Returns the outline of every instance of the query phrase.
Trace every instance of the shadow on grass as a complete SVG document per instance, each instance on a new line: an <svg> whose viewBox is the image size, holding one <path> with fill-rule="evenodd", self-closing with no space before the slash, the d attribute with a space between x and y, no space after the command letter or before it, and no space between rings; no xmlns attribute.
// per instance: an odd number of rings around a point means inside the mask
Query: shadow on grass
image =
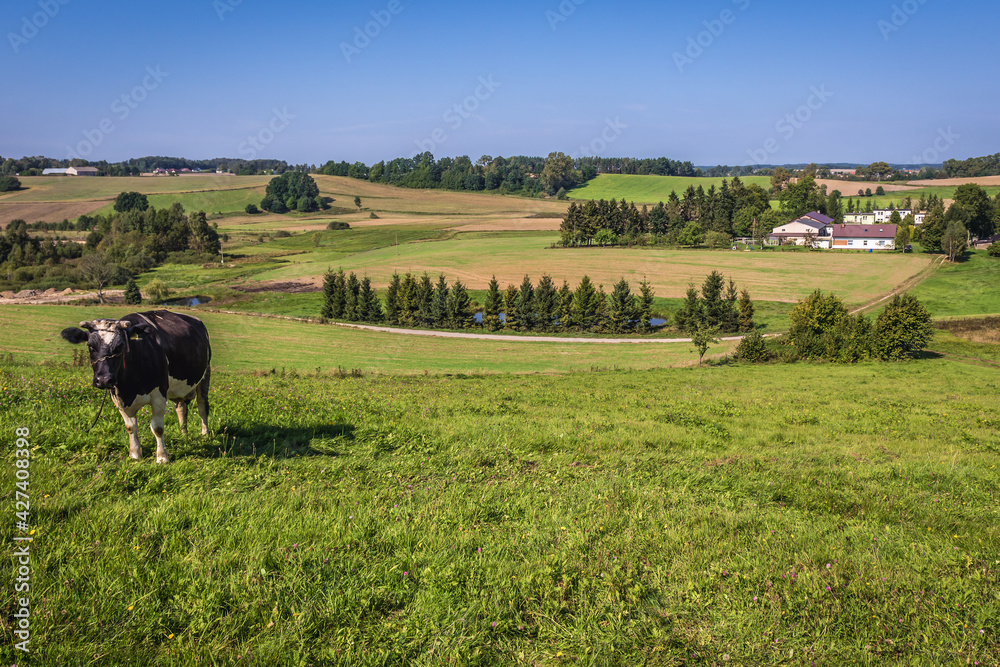
<svg viewBox="0 0 1000 667"><path fill-rule="evenodd" d="M345 456L345 445L354 441L355 426L351 424L326 424L307 427L278 427L265 424L228 426L208 437L196 436L177 442L172 451L180 457L224 458L229 457L257 457L288 458L310 456Z"/></svg>
<svg viewBox="0 0 1000 667"><path fill-rule="evenodd" d="M944 358L945 355L934 351L928 350L922 350L916 355L915 359L920 360L935 360Z"/></svg>

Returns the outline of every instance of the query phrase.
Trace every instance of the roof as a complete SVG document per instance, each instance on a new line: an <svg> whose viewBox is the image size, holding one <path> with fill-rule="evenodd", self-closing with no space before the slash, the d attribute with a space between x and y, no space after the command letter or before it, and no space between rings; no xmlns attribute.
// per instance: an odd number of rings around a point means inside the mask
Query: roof
<svg viewBox="0 0 1000 667"><path fill-rule="evenodd" d="M823 225L831 225L834 221L833 219L816 211L806 214L797 220L797 222L802 222L803 218L812 220L822 224Z"/></svg>
<svg viewBox="0 0 1000 667"><path fill-rule="evenodd" d="M893 224L871 225L846 225L842 224L833 226L833 234L834 238L849 238L876 239L895 238L897 226Z"/></svg>
<svg viewBox="0 0 1000 667"><path fill-rule="evenodd" d="M67 168L48 168L43 170L43 175L60 174L64 174L67 172Z"/></svg>

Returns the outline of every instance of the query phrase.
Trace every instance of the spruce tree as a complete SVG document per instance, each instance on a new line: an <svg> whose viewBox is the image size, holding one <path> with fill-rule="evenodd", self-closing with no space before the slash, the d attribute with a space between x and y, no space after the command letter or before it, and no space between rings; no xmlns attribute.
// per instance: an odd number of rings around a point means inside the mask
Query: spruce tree
<svg viewBox="0 0 1000 667"><path fill-rule="evenodd" d="M327 271L324 275L323 286L323 305L321 311L321 317L328 319L333 318L332 303L336 289L335 275L329 267Z"/></svg>
<svg viewBox="0 0 1000 667"><path fill-rule="evenodd" d="M335 274L333 274L330 287L329 307L329 318L334 319L340 319L344 317L344 312L346 301L346 279L342 269Z"/></svg>
<svg viewBox="0 0 1000 667"><path fill-rule="evenodd" d="M625 333L633 327L636 310L635 297L631 294L629 285L622 277L614 286L608 301L607 312L608 327L612 333L620 334Z"/></svg>
<svg viewBox="0 0 1000 667"><path fill-rule="evenodd" d="M359 300L359 320L371 323L382 323L384 316L382 305L376 293L372 288L370 278L366 276L361 282Z"/></svg>
<svg viewBox="0 0 1000 667"><path fill-rule="evenodd" d="M567 281L564 280L563 284L558 293L559 311L558 310L559 326L563 328L567 328L573 325L572 316L573 293Z"/></svg>
<svg viewBox="0 0 1000 667"><path fill-rule="evenodd" d="M451 291L448 304L449 317L453 327L462 329L469 328L474 325L475 321L471 299L466 288L459 279L456 279Z"/></svg>
<svg viewBox="0 0 1000 667"><path fill-rule="evenodd" d="M360 291L361 284L354 272L351 272L346 281L344 308L343 318L349 321L358 321L360 313L359 311Z"/></svg>
<svg viewBox="0 0 1000 667"><path fill-rule="evenodd" d="M517 317L520 329L529 331L534 329L537 323L537 319L535 307L535 291L530 278L526 273L523 279L519 291Z"/></svg>
<svg viewBox="0 0 1000 667"><path fill-rule="evenodd" d="M447 325L449 320L448 305L449 288L444 274L440 274L437 284L434 290L432 309L433 324L438 327L443 327Z"/></svg>
<svg viewBox="0 0 1000 667"><path fill-rule="evenodd" d="M418 285L412 274L407 273L402 280L401 286L397 296L398 308L398 316L400 324L407 326L413 326L418 324L418 302L417 297Z"/></svg>
<svg viewBox="0 0 1000 667"><path fill-rule="evenodd" d="M509 283L504 293L504 327L507 329L516 330L520 323L518 322L517 317L519 309L519 293L518 288Z"/></svg>
<svg viewBox="0 0 1000 667"><path fill-rule="evenodd" d="M416 318L421 326L430 326L434 323L433 310L433 303L434 287L428 274L425 271L416 287Z"/></svg>
<svg viewBox="0 0 1000 667"><path fill-rule="evenodd" d="M754 320L754 305L751 299L750 293L747 289L743 289L740 293L738 304L739 313L738 320L739 331L745 333L756 331L756 324Z"/></svg>
<svg viewBox="0 0 1000 667"><path fill-rule="evenodd" d="M637 325L640 331L647 332L651 329L652 310L654 295L653 289L648 281L645 278L640 284L640 295L637 306Z"/></svg>
<svg viewBox="0 0 1000 667"><path fill-rule="evenodd" d="M135 281L134 277L130 277L125 287L124 294L124 302L129 305L139 305L142 301L141 293Z"/></svg>
<svg viewBox="0 0 1000 667"><path fill-rule="evenodd" d="M596 307L597 293L588 275L584 275L573 296L572 313L573 324L585 330L589 329L595 325L596 317Z"/></svg>
<svg viewBox="0 0 1000 667"><path fill-rule="evenodd" d="M701 297L703 305L706 325L710 328L719 328L723 325L725 318L725 304L723 298L724 279L720 271L712 271L706 278L701 289Z"/></svg>
<svg viewBox="0 0 1000 667"><path fill-rule="evenodd" d="M703 303L699 298L698 293L694 286L690 285L687 291L685 300L681 307L674 316L675 323L679 330L690 333L700 324L704 322L704 314Z"/></svg>
<svg viewBox="0 0 1000 667"><path fill-rule="evenodd" d="M499 315L503 306L503 297L499 289L499 285L494 275L491 279L483 310L483 316L482 323L483 327L490 331L495 331L499 329L501 325Z"/></svg>
<svg viewBox="0 0 1000 667"><path fill-rule="evenodd" d="M559 308L558 293L550 276L543 275L535 291L534 302L534 309L537 316L536 326L546 331L551 329L555 321L559 315Z"/></svg>
<svg viewBox="0 0 1000 667"><path fill-rule="evenodd" d="M720 326L721 333L736 333L739 329L738 294L734 281L730 278L728 285L725 299L723 305L723 317Z"/></svg>
<svg viewBox="0 0 1000 667"><path fill-rule="evenodd" d="M399 299L402 286L402 282L398 273L394 273L386 292L385 315L386 322L391 325L398 325L400 316L400 306Z"/></svg>

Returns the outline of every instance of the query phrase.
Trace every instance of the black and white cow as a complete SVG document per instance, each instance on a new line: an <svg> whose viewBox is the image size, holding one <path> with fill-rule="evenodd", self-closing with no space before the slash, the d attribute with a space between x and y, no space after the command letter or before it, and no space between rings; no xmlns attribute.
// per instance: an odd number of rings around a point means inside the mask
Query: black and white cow
<svg viewBox="0 0 1000 667"><path fill-rule="evenodd" d="M60 335L73 345L87 341L94 375L93 387L111 390L112 399L121 414L128 432L130 456L138 461L142 455L137 426L137 412L145 405L151 405L152 415L150 427L157 442L156 462L164 463L169 461L163 438L167 399L174 401L182 433L187 434L187 404L196 397L204 435L208 433L208 399L211 351L207 329L200 319L186 315L160 310L126 315L120 319L99 319L80 323L79 328L71 327L63 330Z"/></svg>

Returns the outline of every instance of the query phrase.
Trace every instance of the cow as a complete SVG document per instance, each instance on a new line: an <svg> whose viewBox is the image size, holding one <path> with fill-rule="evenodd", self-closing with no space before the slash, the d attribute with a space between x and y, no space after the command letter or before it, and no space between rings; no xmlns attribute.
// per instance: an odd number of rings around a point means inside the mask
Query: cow
<svg viewBox="0 0 1000 667"><path fill-rule="evenodd" d="M137 412L145 405L150 405L152 412L150 427L156 439L156 459L158 463L168 463L169 459L163 438L166 401L173 400L183 435L187 433L188 403L196 397L204 436L208 434L210 366L211 354L208 332L202 321L195 317L163 310L129 314L119 319L102 319L80 322L79 327L68 327L61 332L62 338L73 344L88 342L94 387L110 391L112 399L123 419L128 433L130 457L138 461L142 456L138 432Z"/></svg>

